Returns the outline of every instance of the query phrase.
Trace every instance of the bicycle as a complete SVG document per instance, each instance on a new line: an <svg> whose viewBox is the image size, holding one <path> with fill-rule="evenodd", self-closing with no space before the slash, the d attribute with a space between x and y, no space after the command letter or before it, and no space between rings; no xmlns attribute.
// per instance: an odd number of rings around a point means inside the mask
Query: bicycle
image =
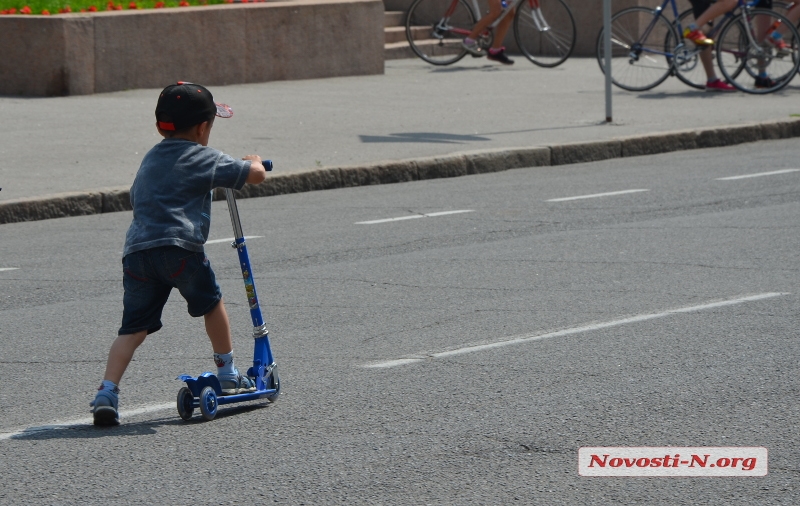
<svg viewBox="0 0 800 506"><path fill-rule="evenodd" d="M717 64L727 81L741 91L756 94L770 93L783 88L797 72L800 65L800 35L794 25L784 16L771 10L752 8L758 0L747 1L739 0L737 7L725 15L709 35L715 41ZM706 48L698 48L683 38L681 20L675 0L664 0L658 8L636 7L625 9L612 16L612 82L620 88L631 91L646 91L658 85L672 74L691 86L702 87L692 72L697 68L700 51ZM787 54L782 54L765 42L767 34L779 28L790 49ZM756 87L755 77L768 69L772 75L773 86ZM604 58L603 47L604 33L601 28L597 44L597 59L604 71ZM662 12L670 3L675 21L671 23Z"/></svg>
<svg viewBox="0 0 800 506"><path fill-rule="evenodd" d="M524 56L536 65L549 68L558 66L569 58L574 48L576 39L576 27L572 13L563 0L512 0L504 9L500 16L478 39L479 45L485 52L493 42L493 30L512 9L517 8L513 24L516 43ZM464 0L416 0L409 9L406 20L406 35L413 52L426 62L436 65L449 65L462 59L468 52L461 46L462 40L469 35L474 25L480 18L480 10L477 0L472 0L474 9Z"/></svg>
<svg viewBox="0 0 800 506"><path fill-rule="evenodd" d="M678 52L679 54L676 58L675 74L681 81L690 86L697 89L705 89L706 75L699 60L699 54L702 49L698 50L692 42L684 39L684 48ZM679 15L675 22L676 32L680 34L682 32L681 25L685 26L694 20L694 14L692 9L688 9ZM772 9L785 17L787 12L795 4L778 1L774 1ZM715 35L724 24L720 23L709 32L708 36L713 39Z"/></svg>

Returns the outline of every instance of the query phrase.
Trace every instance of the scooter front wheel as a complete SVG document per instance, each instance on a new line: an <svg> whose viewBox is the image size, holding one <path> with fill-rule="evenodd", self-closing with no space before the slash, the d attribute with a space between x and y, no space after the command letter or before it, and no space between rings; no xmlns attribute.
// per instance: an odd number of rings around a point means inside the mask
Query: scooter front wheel
<svg viewBox="0 0 800 506"><path fill-rule="evenodd" d="M267 388L271 389L275 389L275 393L271 394L266 397L269 402L273 403L277 401L280 393L280 381L277 369L277 366L275 366L272 371Z"/></svg>

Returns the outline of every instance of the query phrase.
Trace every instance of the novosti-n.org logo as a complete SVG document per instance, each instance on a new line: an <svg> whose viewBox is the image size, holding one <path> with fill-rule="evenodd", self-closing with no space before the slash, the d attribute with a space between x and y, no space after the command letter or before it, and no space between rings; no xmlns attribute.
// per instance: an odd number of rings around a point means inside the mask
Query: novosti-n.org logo
<svg viewBox="0 0 800 506"><path fill-rule="evenodd" d="M579 449L579 476L635 476L668 477L732 476L743 477L767 475L768 465L768 450L763 447L584 447Z"/></svg>

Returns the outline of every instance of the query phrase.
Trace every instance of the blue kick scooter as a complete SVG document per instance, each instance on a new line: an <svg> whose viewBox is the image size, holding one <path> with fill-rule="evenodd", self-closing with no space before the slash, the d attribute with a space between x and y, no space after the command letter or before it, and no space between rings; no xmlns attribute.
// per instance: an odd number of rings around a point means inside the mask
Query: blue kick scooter
<svg viewBox="0 0 800 506"><path fill-rule="evenodd" d="M223 396L220 382L216 375L207 371L196 377L184 374L176 378L185 382L187 386L181 388L177 396L177 407L180 417L184 420L190 420L195 408L199 408L203 418L210 421L214 419L220 405L263 399L275 402L279 396L280 384L277 368L271 350L268 333L261 313L237 206L232 189L224 189L235 236L231 246L237 250L254 328L253 335L255 339L253 365L247 371L247 376L255 378L256 390L252 392ZM266 160L262 162L267 171L272 171L272 161Z"/></svg>

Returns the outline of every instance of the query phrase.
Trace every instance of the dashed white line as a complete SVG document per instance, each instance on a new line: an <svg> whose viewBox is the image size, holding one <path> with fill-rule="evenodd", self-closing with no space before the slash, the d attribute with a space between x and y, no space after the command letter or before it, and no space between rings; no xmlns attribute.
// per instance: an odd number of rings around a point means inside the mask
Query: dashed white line
<svg viewBox="0 0 800 506"><path fill-rule="evenodd" d="M557 198L546 200L546 202L560 202L576 200L595 198L620 195L633 193L644 192L649 191L649 189L632 189L628 190L618 191L612 192L600 193L569 197Z"/></svg>
<svg viewBox="0 0 800 506"><path fill-rule="evenodd" d="M0 268L0 272L6 271L17 270L20 268L8 267L6 268Z"/></svg>
<svg viewBox="0 0 800 506"><path fill-rule="evenodd" d="M83 427L93 423L93 419L89 417L87 418L74 419L66 421L58 421L43 425L23 427L12 429L4 429L0 430L0 440L6 440L21 436L25 436L49 431ZM129 410L120 411L120 419L137 415L167 410L168 409L176 409L176 403L166 403L143 406Z"/></svg>
<svg viewBox="0 0 800 506"><path fill-rule="evenodd" d="M795 172L800 171L800 169L785 169L767 172L762 172L742 175L719 178L715 180L722 181L726 181L743 179L750 178L783 174Z"/></svg>
<svg viewBox="0 0 800 506"><path fill-rule="evenodd" d="M230 243L232 242L236 239L232 237L231 238L219 239L212 240L206 241L205 245L206 244L225 243L225 242ZM246 240L258 238L263 238L263 236L244 236L245 241Z"/></svg>
<svg viewBox="0 0 800 506"><path fill-rule="evenodd" d="M771 292L755 295L668 310L656 313L643 314L611 321L580 326L543 334L527 334L512 336L496 342L468 346L452 350L366 364L361 367L383 369L416 363L433 359L445 358L453 356L482 351L551 338L571 335L634 323L646 321L682 313L688 313L762 300L787 295L788 293Z"/></svg>
<svg viewBox="0 0 800 506"><path fill-rule="evenodd" d="M456 214L475 212L472 210L454 210L452 211L446 211L430 213L410 215L406 216L391 218L358 222L354 223L360 225L364 225L384 223L431 217L435 217Z"/></svg>

